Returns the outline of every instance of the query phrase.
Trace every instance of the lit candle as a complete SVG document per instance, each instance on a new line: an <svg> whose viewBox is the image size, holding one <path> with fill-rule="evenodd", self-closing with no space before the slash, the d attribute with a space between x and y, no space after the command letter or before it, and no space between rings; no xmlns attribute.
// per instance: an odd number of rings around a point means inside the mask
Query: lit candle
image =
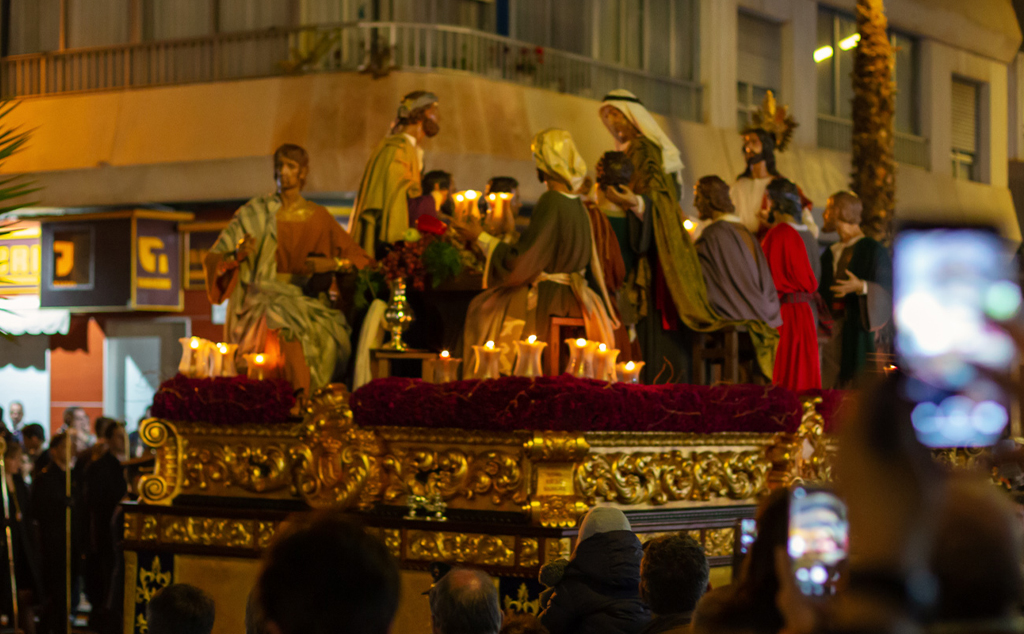
<svg viewBox="0 0 1024 634"><path fill-rule="evenodd" d="M179 341L183 348L183 352L178 369L181 374L191 378L206 378L209 374L208 360L209 354L209 342L197 337L180 338Z"/></svg>
<svg viewBox="0 0 1024 634"><path fill-rule="evenodd" d="M594 354L594 371L593 378L605 381L615 381L615 363L620 350L616 349L608 349L605 343L600 343L597 348Z"/></svg>
<svg viewBox="0 0 1024 634"><path fill-rule="evenodd" d="M268 355L261 353L252 353L243 355L247 362L247 375L249 379L258 380L264 380L270 368L269 363Z"/></svg>
<svg viewBox="0 0 1024 634"><path fill-rule="evenodd" d="M645 364L643 361L638 362L628 361L629 362L615 364L619 381L637 384L639 383L639 374Z"/></svg>
<svg viewBox="0 0 1024 634"><path fill-rule="evenodd" d="M479 211L477 205L477 200L480 196L479 192L472 190L465 191L456 193L453 197L455 204L455 211L454 218L459 221L464 221L472 217L479 217Z"/></svg>
<svg viewBox="0 0 1024 634"><path fill-rule="evenodd" d="M214 377L232 377L237 375L235 364L235 356L238 345L236 344L219 342L210 348L210 365L211 371L210 375Z"/></svg>
<svg viewBox="0 0 1024 634"><path fill-rule="evenodd" d="M462 360L456 358L452 358L448 350L444 350L439 355L434 367L434 383L444 383L457 380L458 367Z"/></svg>
<svg viewBox="0 0 1024 634"><path fill-rule="evenodd" d="M509 206L512 195L506 192L501 192L497 193L492 193L488 195L488 199L490 208L491 224L494 226L500 226L509 210Z"/></svg>
<svg viewBox="0 0 1024 634"><path fill-rule="evenodd" d="M499 364L500 362L501 349L496 348L493 341L487 341L484 346L472 346L474 350L476 362L474 372L476 378L485 379L499 378L500 374Z"/></svg>
<svg viewBox="0 0 1024 634"><path fill-rule="evenodd" d="M583 378L587 377L588 365L592 365L592 353L587 340L582 338L576 339L566 339L565 343L569 345L570 351L570 360L566 372L578 378Z"/></svg>
<svg viewBox="0 0 1024 634"><path fill-rule="evenodd" d="M517 353L517 359L513 375L531 378L543 375L541 358L547 343L538 341L536 335L531 335L524 341L516 341Z"/></svg>

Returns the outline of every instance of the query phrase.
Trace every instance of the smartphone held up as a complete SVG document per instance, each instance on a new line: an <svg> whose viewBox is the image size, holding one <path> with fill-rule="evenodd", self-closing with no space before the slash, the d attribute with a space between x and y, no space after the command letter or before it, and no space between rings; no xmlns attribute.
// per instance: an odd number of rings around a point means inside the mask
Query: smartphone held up
<svg viewBox="0 0 1024 634"><path fill-rule="evenodd" d="M1009 374L1016 355L1013 340L997 323L1015 317L1021 306L1021 292L1012 251L993 227L972 225L951 226L907 225L898 232L893 245L895 344L899 367L903 375L902 395L915 404L910 418L920 442L931 447L990 446L1004 434L1009 420L1009 397L994 377Z"/></svg>
<svg viewBox="0 0 1024 634"><path fill-rule="evenodd" d="M822 597L834 594L840 574L840 570L847 557L849 528L845 503L831 491L796 485L790 492L788 541L787 548L794 577L801 592L807 596Z"/></svg>

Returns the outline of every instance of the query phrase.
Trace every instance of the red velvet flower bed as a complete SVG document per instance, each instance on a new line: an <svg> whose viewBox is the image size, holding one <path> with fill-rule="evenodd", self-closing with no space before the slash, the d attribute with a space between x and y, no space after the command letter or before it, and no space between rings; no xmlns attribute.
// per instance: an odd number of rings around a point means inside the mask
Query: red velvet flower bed
<svg viewBox="0 0 1024 634"><path fill-rule="evenodd" d="M251 380L244 376L225 378L195 379L179 374L161 384L154 397L151 413L154 417L172 421L201 422L222 426L235 426L247 424L271 424L288 422L289 413L295 403L291 385L286 380Z"/></svg>
<svg viewBox="0 0 1024 634"><path fill-rule="evenodd" d="M526 430L687 432L691 433L744 432L764 433L793 432L799 427L802 409L799 394L780 387L749 385L703 386L679 384L651 386L604 382L563 376L535 378L504 377L494 380L471 380L440 384L425 383L418 379L392 378L374 380L356 391L350 400L355 423L365 427L385 425L499 431ZM819 409L826 420L826 432L831 432L842 405L844 392L830 390L808 393L823 397Z"/></svg>

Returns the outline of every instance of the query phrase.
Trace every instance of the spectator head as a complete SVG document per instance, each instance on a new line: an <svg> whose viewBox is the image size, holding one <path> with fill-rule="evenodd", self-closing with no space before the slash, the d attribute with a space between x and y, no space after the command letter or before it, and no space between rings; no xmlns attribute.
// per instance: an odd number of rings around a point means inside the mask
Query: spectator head
<svg viewBox="0 0 1024 634"><path fill-rule="evenodd" d="M769 216L767 220L770 225L783 220L779 217L786 214L795 220L799 220L802 214L800 193L795 183L783 178L777 178L767 185L766 192L770 202Z"/></svg>
<svg viewBox="0 0 1024 634"><path fill-rule="evenodd" d="M12 429L17 430L22 422L24 415L24 405L19 401L14 401L9 404L9 415L12 425Z"/></svg>
<svg viewBox="0 0 1024 634"><path fill-rule="evenodd" d="M332 634L342 629L352 634L387 634L398 606L400 582L397 563L380 540L337 513L323 512L295 524L278 538L267 553L257 583L258 606L269 630L284 634Z"/></svg>
<svg viewBox="0 0 1024 634"><path fill-rule="evenodd" d="M6 445L4 455L5 467L13 473L20 473L22 465L22 446L12 434L8 432L3 434L3 439Z"/></svg>
<svg viewBox="0 0 1024 634"><path fill-rule="evenodd" d="M429 598L434 634L498 634L502 627L502 616L497 589L491 577L486 572L464 568L454 568L431 588Z"/></svg>
<svg viewBox="0 0 1024 634"><path fill-rule="evenodd" d="M66 451L65 443L67 440L67 433L63 432L52 437L49 444L48 452L52 461L59 466L62 470L66 470L69 462Z"/></svg>
<svg viewBox="0 0 1024 634"><path fill-rule="evenodd" d="M93 426L94 432L97 438L106 440L108 438L107 433L108 427L113 424L118 424L118 420L105 416L100 416L95 419Z"/></svg>
<svg viewBox="0 0 1024 634"><path fill-rule="evenodd" d="M694 188L695 196L694 203L700 219L705 220L713 219L717 215L733 213L735 208L731 200L729 187L719 176L710 175L701 178Z"/></svg>
<svg viewBox="0 0 1024 634"><path fill-rule="evenodd" d="M707 589L710 572L709 564L702 546L686 533L676 533L651 540L646 544L640 570L640 595L655 614L661 615L692 612L701 597Z"/></svg>
<svg viewBox="0 0 1024 634"><path fill-rule="evenodd" d="M541 622L537 616L527 613L514 613L504 617L503 624L499 634L549 634L548 630Z"/></svg>
<svg viewBox="0 0 1024 634"><path fill-rule="evenodd" d="M42 447L45 442L45 432L42 426L37 423L30 423L22 428L22 435L25 453L35 458L41 451Z"/></svg>
<svg viewBox="0 0 1024 634"><path fill-rule="evenodd" d="M126 455L127 443L127 436L124 423L109 418L108 422L103 430L103 436L110 451L120 459L124 459Z"/></svg>
<svg viewBox="0 0 1024 634"><path fill-rule="evenodd" d="M436 191L449 192L452 185L452 178L451 174L442 170L433 170L424 175L421 182L423 193L430 193Z"/></svg>
<svg viewBox="0 0 1024 634"><path fill-rule="evenodd" d="M595 534L624 530L631 531L631 526L628 520L621 510L609 507L596 507L589 510L581 522L578 535L578 543L582 542Z"/></svg>
<svg viewBox="0 0 1024 634"><path fill-rule="evenodd" d="M83 408L75 406L65 409L63 416L63 420L65 429L75 429L81 432L89 432L89 417Z"/></svg>
<svg viewBox="0 0 1024 634"><path fill-rule="evenodd" d="M863 204L860 198L855 193L848 191L841 191L832 195L827 201L823 219L823 231L830 232L836 232L841 224L860 226L862 220L863 210Z"/></svg>
<svg viewBox="0 0 1024 634"><path fill-rule="evenodd" d="M205 591L188 584L180 583L167 586L153 596L147 607L147 621L149 634L211 634L215 619L215 605L213 600Z"/></svg>
<svg viewBox="0 0 1024 634"><path fill-rule="evenodd" d="M1021 526L1011 502L988 482L965 478L952 480L947 488L946 497L940 512L930 565L939 585L936 617L941 621L988 621L1012 616L1024 596L1024 580L1020 566L1024 552L1022 545Z"/></svg>

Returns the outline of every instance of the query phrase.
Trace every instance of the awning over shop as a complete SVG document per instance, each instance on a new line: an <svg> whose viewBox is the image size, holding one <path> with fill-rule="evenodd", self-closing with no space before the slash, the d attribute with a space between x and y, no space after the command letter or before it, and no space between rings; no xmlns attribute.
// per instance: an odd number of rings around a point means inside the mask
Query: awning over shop
<svg viewBox="0 0 1024 634"><path fill-rule="evenodd" d="M69 310L53 308L40 308L39 296L26 296L22 297L0 298L0 331L14 335L62 334L66 335L69 331L71 318Z"/></svg>

